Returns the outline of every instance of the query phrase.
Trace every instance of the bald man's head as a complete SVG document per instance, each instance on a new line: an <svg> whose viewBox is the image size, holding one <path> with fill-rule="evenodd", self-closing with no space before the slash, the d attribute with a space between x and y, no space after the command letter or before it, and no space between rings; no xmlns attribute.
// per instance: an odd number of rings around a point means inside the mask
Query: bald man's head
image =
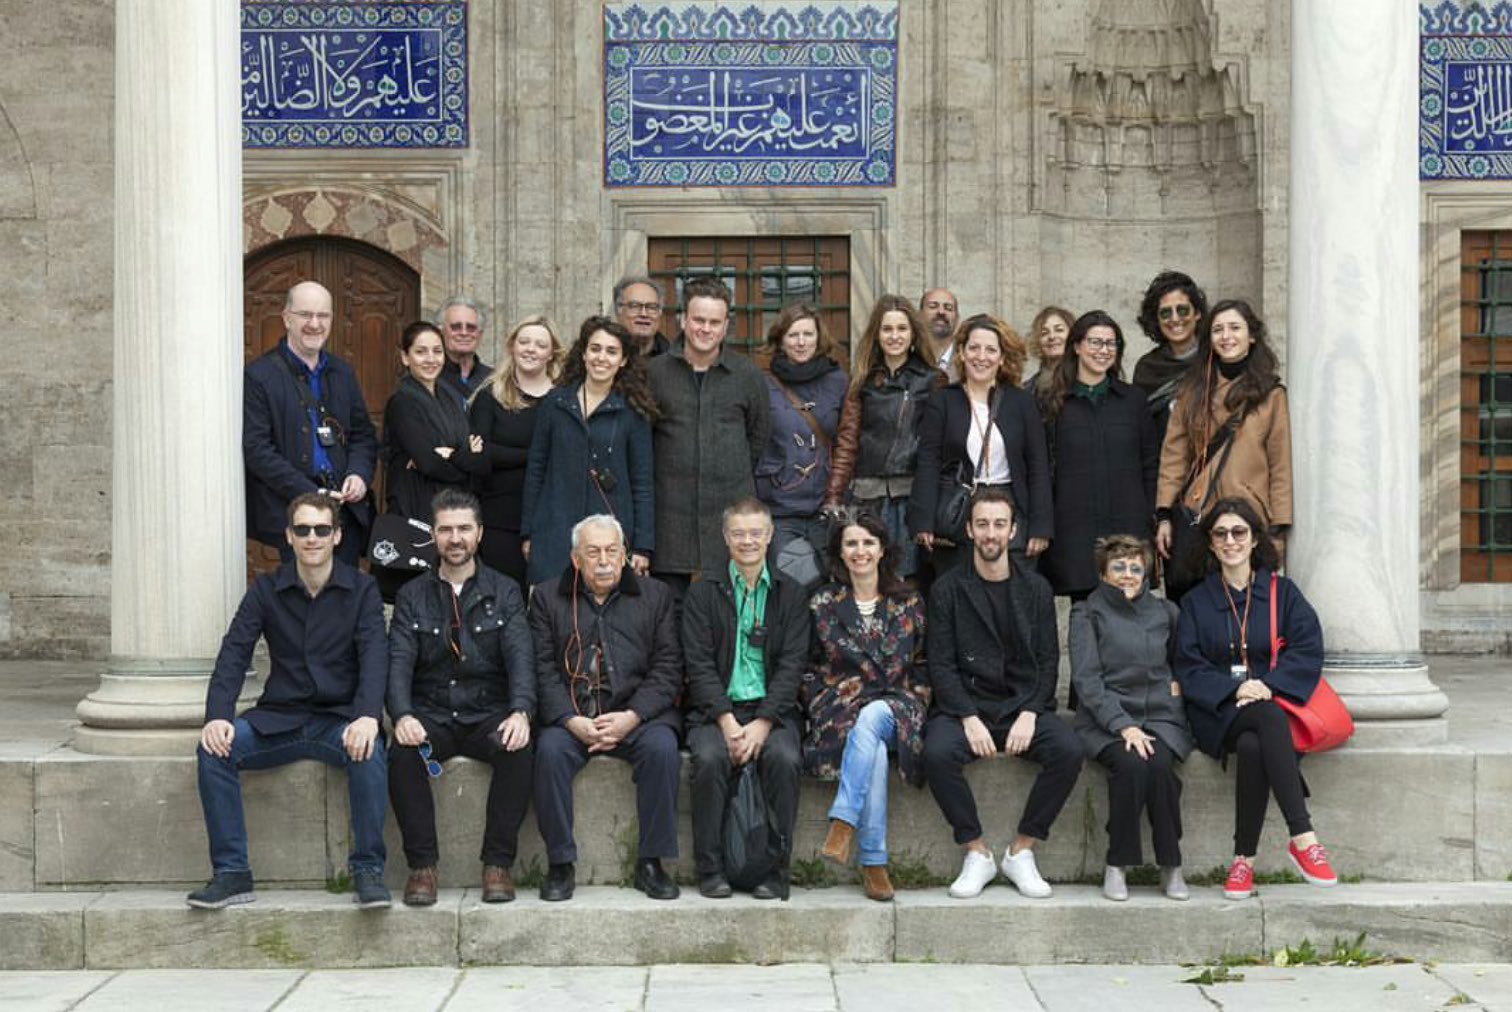
<svg viewBox="0 0 1512 1012"><path fill-rule="evenodd" d="M303 281L289 289L282 315L290 347L300 358L310 361L317 359L331 332L333 299L328 289L315 281Z"/></svg>

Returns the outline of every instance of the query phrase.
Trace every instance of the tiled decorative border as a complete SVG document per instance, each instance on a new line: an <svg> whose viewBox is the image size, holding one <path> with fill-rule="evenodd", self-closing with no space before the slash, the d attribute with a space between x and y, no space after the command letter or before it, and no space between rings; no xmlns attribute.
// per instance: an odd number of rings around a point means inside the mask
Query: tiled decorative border
<svg viewBox="0 0 1512 1012"><path fill-rule="evenodd" d="M1435 6L1420 5L1420 178L1427 180L1450 179L1512 179L1512 2L1503 0L1490 7L1478 2L1459 4L1445 0Z"/></svg>
<svg viewBox="0 0 1512 1012"><path fill-rule="evenodd" d="M858 3L833 0L797 5L783 1L737 5L685 1L659 4L609 3L604 6L605 186L891 186L895 183L898 50L897 0Z"/></svg>
<svg viewBox="0 0 1512 1012"><path fill-rule="evenodd" d="M468 143L467 18L466 0L242 0L241 83L243 148L465 148Z"/></svg>

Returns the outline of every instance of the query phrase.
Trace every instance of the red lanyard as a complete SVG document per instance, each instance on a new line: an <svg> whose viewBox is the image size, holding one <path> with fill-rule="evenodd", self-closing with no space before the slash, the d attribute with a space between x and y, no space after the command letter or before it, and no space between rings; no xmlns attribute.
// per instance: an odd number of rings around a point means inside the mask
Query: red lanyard
<svg viewBox="0 0 1512 1012"><path fill-rule="evenodd" d="M1247 644L1247 625L1253 598L1253 586L1254 576L1252 571L1249 577L1246 596L1246 602L1242 620L1233 599L1227 581L1222 581L1225 594L1232 615L1239 626L1239 654L1238 661L1247 667L1248 663ZM1234 645L1232 635L1230 639L1231 657L1234 650Z"/></svg>

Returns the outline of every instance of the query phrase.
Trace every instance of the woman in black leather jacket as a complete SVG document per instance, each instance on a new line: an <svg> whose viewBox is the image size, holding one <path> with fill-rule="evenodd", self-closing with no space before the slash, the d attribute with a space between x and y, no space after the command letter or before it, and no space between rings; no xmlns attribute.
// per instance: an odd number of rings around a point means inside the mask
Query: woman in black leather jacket
<svg viewBox="0 0 1512 1012"><path fill-rule="evenodd" d="M917 568L916 551L906 518L918 449L918 421L922 405L943 382L931 339L910 300L897 294L880 296L865 329L834 443L831 475L825 498L825 509L833 511L848 503L871 511L887 525L890 542L898 547L897 572L900 577L913 576Z"/></svg>

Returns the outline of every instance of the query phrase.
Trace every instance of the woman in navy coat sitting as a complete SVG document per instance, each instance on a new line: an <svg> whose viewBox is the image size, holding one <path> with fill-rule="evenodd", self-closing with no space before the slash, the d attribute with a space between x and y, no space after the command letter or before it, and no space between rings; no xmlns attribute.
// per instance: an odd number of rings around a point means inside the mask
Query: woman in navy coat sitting
<svg viewBox="0 0 1512 1012"><path fill-rule="evenodd" d="M1288 859L1311 885L1333 886L1338 880L1313 829L1287 715L1274 699L1278 695L1298 704L1307 702L1319 682L1324 655L1322 632L1316 613L1293 582L1275 573L1279 556L1255 508L1244 499L1226 498L1215 504L1199 528L1209 550L1208 576L1182 599L1175 670L1196 744L1214 759L1236 754L1235 855L1223 890L1226 899L1243 899L1254 895L1253 865L1269 797L1273 795L1288 825ZM1276 597L1277 630L1271 630L1272 594Z"/></svg>
<svg viewBox="0 0 1512 1012"><path fill-rule="evenodd" d="M638 347L626 327L606 317L594 316L585 320L565 364L560 384L543 397L532 439L524 484L521 533L531 586L563 574L570 564L570 533L573 525L589 515L610 513L621 523L632 554L631 566L639 574L647 574L654 545L654 504L651 424L657 412Z"/></svg>

